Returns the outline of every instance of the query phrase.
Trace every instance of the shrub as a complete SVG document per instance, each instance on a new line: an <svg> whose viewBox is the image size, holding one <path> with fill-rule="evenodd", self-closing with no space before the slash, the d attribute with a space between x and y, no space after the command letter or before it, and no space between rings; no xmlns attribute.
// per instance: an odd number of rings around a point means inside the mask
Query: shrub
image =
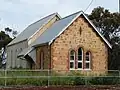
<svg viewBox="0 0 120 90"><path fill-rule="evenodd" d="M74 85L74 77L54 77L50 78L50 85L63 85L61 86L68 85Z"/></svg>
<svg viewBox="0 0 120 90"><path fill-rule="evenodd" d="M68 85L73 85L71 86L76 85L111 85L120 84L120 78L115 76L118 76L117 73L109 73L105 76L101 75L101 76L94 77L90 76L87 77L85 76L80 72L79 72L72 71L67 74L59 74L54 72L50 72L51 76L49 78L49 84L52 85L63 85L61 86ZM21 71L17 70L19 71L7 71L7 77L10 77L6 79L7 83L7 85L29 85L40 86L44 86L48 85L48 72L46 71L41 72L35 71ZM2 79L0 81L0 85L4 85L5 83L5 78L1 78ZM2 76L4 77L5 76L5 72L3 71L1 71L0 76L2 77ZM43 76L44 77L39 77L39 76ZM19 78L16 77L21 77ZM35 77L32 77L33 76Z"/></svg>
<svg viewBox="0 0 120 90"><path fill-rule="evenodd" d="M3 86L5 84L5 80L6 79L2 78L0 80L0 86Z"/></svg>
<svg viewBox="0 0 120 90"><path fill-rule="evenodd" d="M119 78L117 77L92 77L89 81L90 84L95 85L114 85L119 83Z"/></svg>
<svg viewBox="0 0 120 90"><path fill-rule="evenodd" d="M85 85L85 78L77 77L75 77L74 81L74 85Z"/></svg>

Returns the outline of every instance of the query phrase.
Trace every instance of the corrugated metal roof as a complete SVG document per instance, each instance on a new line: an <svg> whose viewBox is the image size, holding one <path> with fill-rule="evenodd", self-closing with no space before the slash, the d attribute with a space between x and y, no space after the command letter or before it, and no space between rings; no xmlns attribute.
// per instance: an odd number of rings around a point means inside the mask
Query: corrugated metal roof
<svg viewBox="0 0 120 90"><path fill-rule="evenodd" d="M33 47L29 46L29 47L25 49L20 53L19 53L17 57L26 57L24 56L28 55L32 58L35 63L36 61L36 49Z"/></svg>
<svg viewBox="0 0 120 90"><path fill-rule="evenodd" d="M48 43L58 35L70 22L81 12L76 12L78 13L75 13L66 17L61 19L62 20L57 21L48 29L37 39L36 39L32 45L33 46L40 45L41 44Z"/></svg>
<svg viewBox="0 0 120 90"><path fill-rule="evenodd" d="M36 62L36 49L35 48L31 50L28 54L32 59L34 62L35 64Z"/></svg>
<svg viewBox="0 0 120 90"><path fill-rule="evenodd" d="M33 48L30 46L29 47L24 49L21 53L18 54L18 57L23 56L24 56L30 52Z"/></svg>
<svg viewBox="0 0 120 90"><path fill-rule="evenodd" d="M24 59L26 55L28 55L32 58L35 63L36 63L36 49L33 47L29 46L29 47L25 49L20 53L16 56L19 58L24 57Z"/></svg>
<svg viewBox="0 0 120 90"><path fill-rule="evenodd" d="M46 23L56 15L56 13L54 13L41 19L30 25L21 33L11 42L8 44L8 46L13 44L24 40L29 38L31 36L38 30L41 29L39 28L43 26L41 25L44 25Z"/></svg>
<svg viewBox="0 0 120 90"><path fill-rule="evenodd" d="M98 31L94 25L92 23L87 17L84 13L85 12L80 11L78 12L73 14L61 19L62 20L60 20L56 22L47 30L31 45L33 46L37 46L41 44L47 43L51 44L53 41L55 39L69 26L72 22L82 14L84 17L90 24L98 34L109 47L112 48L111 44L106 40L100 32L98 32Z"/></svg>

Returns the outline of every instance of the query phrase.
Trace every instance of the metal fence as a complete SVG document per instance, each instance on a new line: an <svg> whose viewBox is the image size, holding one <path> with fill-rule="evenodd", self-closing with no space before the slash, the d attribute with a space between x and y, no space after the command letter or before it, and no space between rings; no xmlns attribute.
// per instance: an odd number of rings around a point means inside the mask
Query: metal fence
<svg viewBox="0 0 120 90"><path fill-rule="evenodd" d="M120 85L120 71L118 70L101 71L97 71L83 70L85 71L77 70L69 70L71 71L63 70L0 70L0 86L5 86L3 87L10 86L68 86L85 85Z"/></svg>

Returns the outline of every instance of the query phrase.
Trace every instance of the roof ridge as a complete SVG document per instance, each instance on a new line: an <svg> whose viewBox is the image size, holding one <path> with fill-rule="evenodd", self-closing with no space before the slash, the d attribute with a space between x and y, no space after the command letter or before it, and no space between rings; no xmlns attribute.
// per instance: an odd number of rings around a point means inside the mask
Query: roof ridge
<svg viewBox="0 0 120 90"><path fill-rule="evenodd" d="M25 31L25 30L33 25L38 23L39 22L40 22L44 19L51 17L52 18L58 14L54 13L51 13L53 14L50 14L46 16L45 16L42 18L31 24L26 27L17 37L8 44L8 46L18 42L19 42L21 41L17 41L16 38L17 38L21 35L21 33ZM25 38L24 39L25 41ZM26 37L26 39L27 39L27 38ZM20 39L20 40L21 40L22 39ZM15 42L14 43L14 41L15 41ZM18 39L18 40L19 40L19 39Z"/></svg>
<svg viewBox="0 0 120 90"><path fill-rule="evenodd" d="M57 14L55 13L51 13L53 14L50 14L46 16L42 17L38 20L33 23L32 22L29 26L28 24L28 27L44 19L50 16L55 15Z"/></svg>
<svg viewBox="0 0 120 90"><path fill-rule="evenodd" d="M56 15L60 18L62 17L58 16L59 15L56 11L56 13L51 14L39 20L38 21L38 22L43 19L48 17L54 15L53 17L46 22L34 33L28 38L28 40L36 34L41 28L49 22L50 22L50 20L54 18ZM44 32L43 31L43 33L44 33Z"/></svg>
<svg viewBox="0 0 120 90"><path fill-rule="evenodd" d="M60 20L63 19L67 18L68 17L78 13L79 15L80 12L84 12L83 11L79 11L74 13L73 13L66 16L60 19Z"/></svg>
<svg viewBox="0 0 120 90"><path fill-rule="evenodd" d="M69 17L78 13L78 14L84 11L81 11L83 10L76 12L68 15L64 17L57 21L55 22L58 22L64 19ZM56 14L58 14L57 12Z"/></svg>

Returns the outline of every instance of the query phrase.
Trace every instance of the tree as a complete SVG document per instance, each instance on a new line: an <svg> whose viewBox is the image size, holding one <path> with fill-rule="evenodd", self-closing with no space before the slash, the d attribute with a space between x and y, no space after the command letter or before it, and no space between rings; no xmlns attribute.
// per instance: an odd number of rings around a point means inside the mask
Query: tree
<svg viewBox="0 0 120 90"><path fill-rule="evenodd" d="M15 39L17 37L15 36L19 33L17 31L13 31L12 34Z"/></svg>
<svg viewBox="0 0 120 90"><path fill-rule="evenodd" d="M95 25L101 34L104 35L105 38L111 43L113 48L112 49L109 55L110 56L109 59L109 69L120 69L120 59L119 61L120 57L120 13L112 13L108 11L110 10L105 9L102 7L96 7L98 8L94 8L91 14L88 16Z"/></svg>
<svg viewBox="0 0 120 90"><path fill-rule="evenodd" d="M95 8L89 16L89 17L93 22L100 32L110 41L111 41L111 38L118 37L118 34L120 26L120 13L110 13L109 10L105 9L102 7L98 7L96 8Z"/></svg>
<svg viewBox="0 0 120 90"><path fill-rule="evenodd" d="M17 31L14 31L8 27L4 29L6 30L5 31L1 31L0 34L0 52L1 50L0 55L0 67L2 65L2 61L5 60L6 54L6 47L8 44L9 43L16 37L17 33ZM9 35L12 34L13 36L13 38Z"/></svg>
<svg viewBox="0 0 120 90"><path fill-rule="evenodd" d="M8 26L6 29L5 27L5 32L6 30L7 34L12 32L12 28L11 30Z"/></svg>
<svg viewBox="0 0 120 90"><path fill-rule="evenodd" d="M12 39L10 36L3 31L1 31L0 34L0 51L1 49L1 48L6 46Z"/></svg>
<svg viewBox="0 0 120 90"><path fill-rule="evenodd" d="M3 31L1 31L0 34L0 68L2 65L3 58L5 54L6 44L7 46L8 42L9 44L12 39L10 36Z"/></svg>
<svg viewBox="0 0 120 90"><path fill-rule="evenodd" d="M8 27L6 28L5 29L6 34L10 36L10 32L12 35L14 39L18 33L17 31L13 30Z"/></svg>

